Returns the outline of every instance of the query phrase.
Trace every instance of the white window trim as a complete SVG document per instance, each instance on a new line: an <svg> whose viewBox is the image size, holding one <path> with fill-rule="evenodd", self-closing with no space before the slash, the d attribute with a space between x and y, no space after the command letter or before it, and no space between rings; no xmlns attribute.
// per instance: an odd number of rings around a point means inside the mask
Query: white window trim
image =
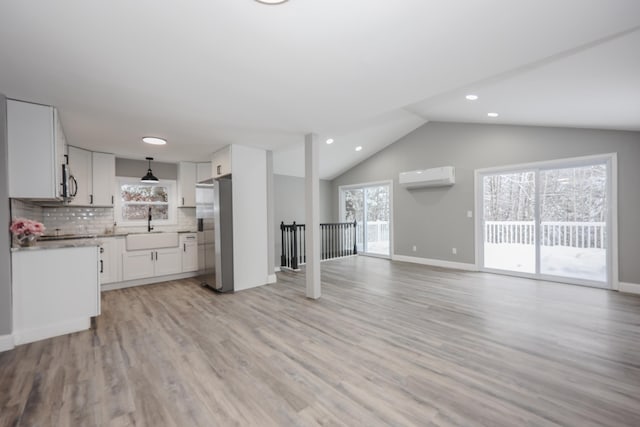
<svg viewBox="0 0 640 427"><path fill-rule="evenodd" d="M138 227L147 225L147 220L135 220L137 221L125 220L122 216L122 211L123 203L121 199L121 186L125 184L132 185L137 185L141 184L153 186L158 185L164 186L168 188L168 220L161 220L153 219L151 224L160 226L167 225L177 225L178 221L177 214L177 181L160 179L157 184L141 183L140 178L128 177L116 177L117 184L115 202L115 220L119 227Z"/></svg>
<svg viewBox="0 0 640 427"><path fill-rule="evenodd" d="M480 271L512 276L531 278L535 279L615 290L619 290L618 219L618 184L617 153L601 154L527 163L486 168L475 170L474 182L475 212L475 247L476 269ZM607 222L610 228L608 240L609 250L607 262L608 266L607 280L604 287L600 282L593 282L573 278L544 275L539 273L533 274L490 269L482 267L484 263L482 247L484 241L483 214L482 182L483 176L499 173L507 173L518 172L524 169L540 171L546 169L587 166L598 163L606 163L608 170L608 183L609 205Z"/></svg>

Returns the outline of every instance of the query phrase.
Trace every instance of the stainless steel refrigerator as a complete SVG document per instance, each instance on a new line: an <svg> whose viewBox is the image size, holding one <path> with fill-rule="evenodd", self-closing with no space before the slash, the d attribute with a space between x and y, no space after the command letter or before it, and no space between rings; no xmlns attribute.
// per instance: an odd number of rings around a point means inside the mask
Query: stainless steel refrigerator
<svg viewBox="0 0 640 427"><path fill-rule="evenodd" d="M231 177L224 177L219 179L206 181L196 186L196 214L198 221L199 254L200 278L203 284L218 292L230 292L234 291L233 278L233 231L232 196L232 182Z"/></svg>

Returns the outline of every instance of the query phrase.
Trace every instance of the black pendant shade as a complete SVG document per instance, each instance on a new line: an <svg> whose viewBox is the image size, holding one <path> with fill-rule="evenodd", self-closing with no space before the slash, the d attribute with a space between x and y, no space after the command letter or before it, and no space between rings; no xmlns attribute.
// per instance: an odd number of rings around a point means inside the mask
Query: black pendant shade
<svg viewBox="0 0 640 427"><path fill-rule="evenodd" d="M142 177L141 182L146 183L156 183L159 181L158 178L153 175L151 168L151 161L154 159L151 157L146 157L146 160L148 160L149 166L148 170L145 176Z"/></svg>

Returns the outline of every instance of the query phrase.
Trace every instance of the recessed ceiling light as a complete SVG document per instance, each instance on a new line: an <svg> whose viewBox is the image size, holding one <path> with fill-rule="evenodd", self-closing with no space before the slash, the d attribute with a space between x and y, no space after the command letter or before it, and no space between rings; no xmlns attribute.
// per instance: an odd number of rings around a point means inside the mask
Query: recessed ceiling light
<svg viewBox="0 0 640 427"><path fill-rule="evenodd" d="M495 118L499 116L499 114L495 112L494 112L487 113L487 116L493 118Z"/></svg>
<svg viewBox="0 0 640 427"><path fill-rule="evenodd" d="M143 137L142 139L144 143L155 145L164 145L168 142L166 140L161 138L155 137Z"/></svg>
<svg viewBox="0 0 640 427"><path fill-rule="evenodd" d="M364 148L361 146L357 146L355 149L355 151L359 152L360 151Z"/></svg>
<svg viewBox="0 0 640 427"><path fill-rule="evenodd" d="M478 96L474 94L469 94L464 97L468 100L473 101L478 99Z"/></svg>
<svg viewBox="0 0 640 427"><path fill-rule="evenodd" d="M334 139L332 138L330 138L326 140L326 144L330 144L329 145L333 143L334 141Z"/></svg>
<svg viewBox="0 0 640 427"><path fill-rule="evenodd" d="M265 4L274 5L283 3L287 1L288 0L256 0L257 2Z"/></svg>

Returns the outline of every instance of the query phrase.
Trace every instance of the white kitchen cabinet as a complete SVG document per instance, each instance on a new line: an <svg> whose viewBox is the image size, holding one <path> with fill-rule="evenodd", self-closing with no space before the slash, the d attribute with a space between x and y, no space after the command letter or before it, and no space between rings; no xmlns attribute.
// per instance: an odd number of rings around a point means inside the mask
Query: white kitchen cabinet
<svg viewBox="0 0 640 427"><path fill-rule="evenodd" d="M92 152L92 205L97 206L112 207L114 204L115 172L115 154L96 152Z"/></svg>
<svg viewBox="0 0 640 427"><path fill-rule="evenodd" d="M195 163L189 162L178 162L178 207L195 207L196 200L195 190L197 175L197 167Z"/></svg>
<svg viewBox="0 0 640 427"><path fill-rule="evenodd" d="M180 247L175 248L155 249L155 268L154 272L156 276L168 275L182 273L182 252Z"/></svg>
<svg viewBox="0 0 640 427"><path fill-rule="evenodd" d="M66 141L56 109L50 106L35 104L13 100L7 100L8 171L9 197L50 200L55 199L60 201L62 189L62 166L64 162L65 148Z"/></svg>
<svg viewBox="0 0 640 427"><path fill-rule="evenodd" d="M196 233L186 233L180 235L180 245L182 248L182 272L190 272L197 271L199 267L198 248L198 242Z"/></svg>
<svg viewBox="0 0 640 427"><path fill-rule="evenodd" d="M122 264L123 280L131 280L152 277L155 275L155 250L142 250L140 251L127 251L122 254Z"/></svg>
<svg viewBox="0 0 640 427"><path fill-rule="evenodd" d="M74 177L77 183L77 191L75 197L70 201L69 205L83 206L87 206L91 204L92 198L92 155L91 151L72 146L68 146L68 160L71 173Z"/></svg>
<svg viewBox="0 0 640 427"><path fill-rule="evenodd" d="M13 333L16 344L22 344L90 328L90 318L100 314L100 299L98 269L98 246L92 246L62 248L40 248L32 250L21 250L12 252L13 321Z"/></svg>
<svg viewBox="0 0 640 427"><path fill-rule="evenodd" d="M212 172L213 178L217 178L223 176L228 175L232 173L232 146L228 146L224 148L215 152L212 156Z"/></svg>
<svg viewBox="0 0 640 427"><path fill-rule="evenodd" d="M196 164L196 182L199 183L209 180L213 178L212 167L212 162L201 162Z"/></svg>
<svg viewBox="0 0 640 427"><path fill-rule="evenodd" d="M123 253L122 260L122 268L123 280L132 280L180 273L182 269L182 256L180 246L174 248L152 249L147 250L127 251Z"/></svg>
<svg viewBox="0 0 640 427"><path fill-rule="evenodd" d="M77 182L77 193L69 205L84 206L102 206L109 207L113 206L114 198L115 166L115 155L106 153L93 152L73 146L68 146L68 152L70 169Z"/></svg>
<svg viewBox="0 0 640 427"><path fill-rule="evenodd" d="M123 245L122 244L123 239L116 237L100 238L100 281L101 285L122 281L122 276L120 264L121 254Z"/></svg>

